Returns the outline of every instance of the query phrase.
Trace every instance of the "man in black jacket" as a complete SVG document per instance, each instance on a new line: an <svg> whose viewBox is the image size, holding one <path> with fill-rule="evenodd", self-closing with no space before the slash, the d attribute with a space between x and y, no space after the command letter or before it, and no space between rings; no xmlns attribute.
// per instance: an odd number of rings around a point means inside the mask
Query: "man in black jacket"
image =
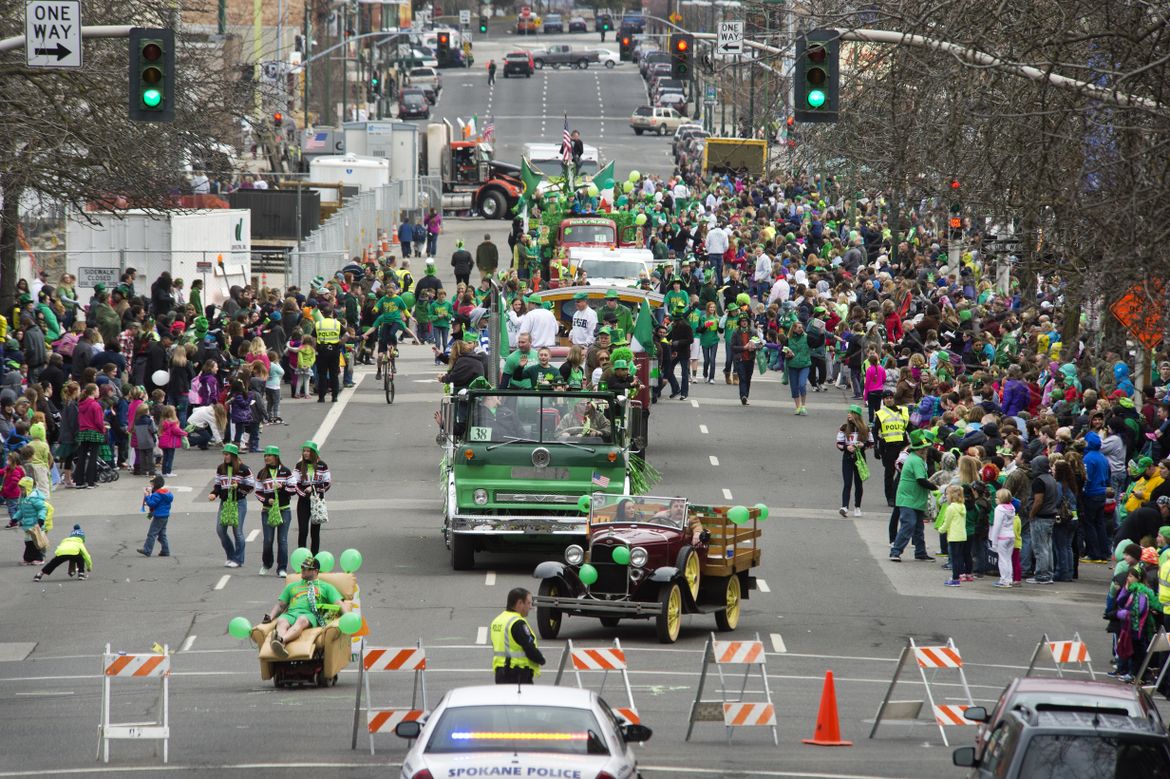
<svg viewBox="0 0 1170 779"><path fill-rule="evenodd" d="M685 311L672 314L672 323L668 335L672 356L666 372L666 378L671 387L670 399L677 397L682 400L686 400L688 396L689 384L689 361L691 345L694 340L694 334L687 320ZM681 390L675 376L675 366L681 366L682 379Z"/></svg>
<svg viewBox="0 0 1170 779"><path fill-rule="evenodd" d="M452 255L451 262L454 272L456 284L461 282L466 285L470 285L470 273L475 264L472 255L465 249L463 240L456 241L456 250Z"/></svg>

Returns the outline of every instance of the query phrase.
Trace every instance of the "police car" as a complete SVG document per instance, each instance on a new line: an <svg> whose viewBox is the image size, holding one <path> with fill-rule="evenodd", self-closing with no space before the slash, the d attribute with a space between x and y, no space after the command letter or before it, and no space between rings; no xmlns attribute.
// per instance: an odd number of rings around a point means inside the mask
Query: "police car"
<svg viewBox="0 0 1170 779"><path fill-rule="evenodd" d="M400 722L395 731L402 738L417 739L403 761L401 779L469 779L481 777L522 777L530 779L629 779L639 776L631 744L648 740L652 730L640 724L629 724L592 691L565 687L526 685L495 685L458 688L447 693L424 722Z"/></svg>

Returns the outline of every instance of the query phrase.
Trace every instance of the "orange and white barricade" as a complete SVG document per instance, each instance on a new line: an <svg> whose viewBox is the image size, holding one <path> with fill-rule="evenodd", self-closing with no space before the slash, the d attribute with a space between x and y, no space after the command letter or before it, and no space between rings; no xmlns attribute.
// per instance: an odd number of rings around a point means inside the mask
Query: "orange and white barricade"
<svg viewBox="0 0 1170 779"><path fill-rule="evenodd" d="M686 736L689 742L695 722L723 722L729 743L736 727L770 727L774 744L778 745L778 731L776 713L767 678L765 648L757 632L755 640L717 640L712 632L704 648L703 662L696 696L691 708ZM744 666L744 673L741 688L736 698L734 691L729 695L724 667L729 665ZM719 677L721 697L717 700L704 700L703 695L709 668L713 665ZM758 670L761 689L748 691L748 684L753 672ZM757 696L749 700L748 696Z"/></svg>
<svg viewBox="0 0 1170 779"><path fill-rule="evenodd" d="M1139 669L1135 677L1138 684L1142 684L1144 690L1151 693L1162 685L1163 681L1170 666L1170 655L1164 653L1170 652L1170 638L1164 628L1160 628L1149 646ZM1146 684L1142 683L1153 659L1159 659L1162 664L1152 684Z"/></svg>
<svg viewBox="0 0 1170 779"><path fill-rule="evenodd" d="M393 647L367 646L363 643L359 668L360 677L355 705L353 733L351 748L356 749L363 693L365 697L366 727L368 733L370 753L374 755L374 734L393 732L398 723L405 721L417 721L428 713L425 673L427 665L425 650L420 642L414 647ZM412 698L410 706L374 706L370 688L370 675L382 673L413 673Z"/></svg>
<svg viewBox="0 0 1170 779"><path fill-rule="evenodd" d="M964 711L975 705L966 678L961 654L951 638L944 645L918 646L911 637L900 655L893 677L876 715L869 737L873 738L882 721L896 720L913 722L918 720L924 704L928 704L944 744L950 746L944 728L951 726L968 726L977 724L965 718ZM892 694L907 663L912 658L925 688L926 700L891 700ZM966 703L938 703L931 687L932 680L941 672L955 672L960 680Z"/></svg>
<svg viewBox="0 0 1170 779"><path fill-rule="evenodd" d="M601 684L597 691L599 696L604 692L605 685L611 671L619 674L626 690L628 707L612 706L612 710L631 724L640 724L641 720L636 707L628 675L628 668L625 653L616 637L612 647L575 647L570 639L562 653L554 685L560 685L568 662L571 661L578 688L584 689L581 672L602 672Z"/></svg>
<svg viewBox="0 0 1170 779"><path fill-rule="evenodd" d="M1032 656L1025 676L1031 676L1042 653L1047 654L1053 662L1055 671L1059 677L1063 678L1063 666L1070 665L1077 665L1088 671L1091 679L1095 680L1095 674L1092 668L1087 646L1077 632L1072 639L1053 641L1044 633Z"/></svg>
<svg viewBox="0 0 1170 779"><path fill-rule="evenodd" d="M114 740L150 740L163 741L162 754L164 765L169 760L169 677L171 673L171 656L166 646L161 653L137 654L113 653L108 643L102 657L102 701L97 754L105 762L109 763L109 741ZM111 722L112 681L116 679L160 680L159 707L159 717L158 721L124 723Z"/></svg>

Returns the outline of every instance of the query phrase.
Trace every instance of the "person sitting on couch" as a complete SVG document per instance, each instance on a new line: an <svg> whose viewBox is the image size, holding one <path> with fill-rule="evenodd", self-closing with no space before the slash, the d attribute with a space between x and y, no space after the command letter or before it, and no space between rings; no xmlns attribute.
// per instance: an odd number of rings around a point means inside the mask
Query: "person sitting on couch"
<svg viewBox="0 0 1170 779"><path fill-rule="evenodd" d="M274 652L281 657L288 657L286 645L296 640L306 628L322 626L328 618L322 614L321 604L337 605L343 613L350 611L352 604L344 600L337 588L328 582L318 581L320 562L310 556L301 564L301 580L286 585L273 609L264 615L264 623L283 617L277 624L271 641Z"/></svg>

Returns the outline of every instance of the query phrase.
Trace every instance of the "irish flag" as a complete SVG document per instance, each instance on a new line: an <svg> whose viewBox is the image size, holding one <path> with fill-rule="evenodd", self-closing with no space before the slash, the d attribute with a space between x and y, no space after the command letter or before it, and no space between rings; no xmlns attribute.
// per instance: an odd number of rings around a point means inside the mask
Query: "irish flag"
<svg viewBox="0 0 1170 779"><path fill-rule="evenodd" d="M592 183L599 189L599 205L603 207L612 207L615 197L615 189L616 183L614 175L615 171L615 161L611 161L593 176Z"/></svg>

